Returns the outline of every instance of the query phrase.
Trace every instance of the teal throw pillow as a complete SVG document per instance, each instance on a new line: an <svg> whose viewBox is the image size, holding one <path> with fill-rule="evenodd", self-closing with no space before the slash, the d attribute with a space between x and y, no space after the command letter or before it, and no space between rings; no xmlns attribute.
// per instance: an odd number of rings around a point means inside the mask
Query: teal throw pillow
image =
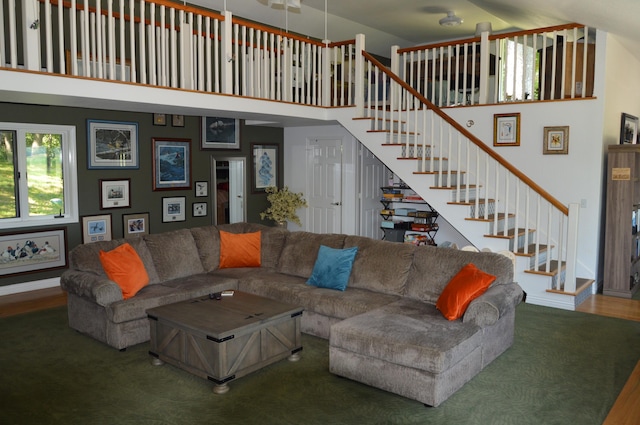
<svg viewBox="0 0 640 425"><path fill-rule="evenodd" d="M344 291L347 286L355 257L358 249L357 247L342 249L336 249L321 245L318 254L312 273L306 284L322 288L334 289Z"/></svg>

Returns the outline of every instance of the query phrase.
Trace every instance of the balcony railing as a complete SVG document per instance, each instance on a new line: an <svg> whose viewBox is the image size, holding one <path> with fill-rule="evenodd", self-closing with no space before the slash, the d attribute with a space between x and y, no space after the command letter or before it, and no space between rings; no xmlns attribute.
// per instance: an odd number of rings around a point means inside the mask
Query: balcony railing
<svg viewBox="0 0 640 425"><path fill-rule="evenodd" d="M20 68L76 76L234 95L320 106L343 106L353 103L353 84L355 65L353 40L335 43L325 43L233 17L230 12L219 13L161 0L90 0L86 2L51 0L3 0L0 23L0 64L13 69Z"/></svg>
<svg viewBox="0 0 640 425"><path fill-rule="evenodd" d="M595 47L593 30L578 24L560 26L496 35L485 33L479 37L451 42L403 49L398 49L392 60L403 80L435 105L446 106L561 99L593 97L594 81Z"/></svg>

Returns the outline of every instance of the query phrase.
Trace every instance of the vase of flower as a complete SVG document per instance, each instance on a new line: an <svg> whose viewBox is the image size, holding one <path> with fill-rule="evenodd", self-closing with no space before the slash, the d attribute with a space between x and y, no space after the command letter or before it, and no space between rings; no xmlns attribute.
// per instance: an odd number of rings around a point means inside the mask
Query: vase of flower
<svg viewBox="0 0 640 425"><path fill-rule="evenodd" d="M309 206L302 193L291 192L287 186L280 189L274 186L270 186L265 189L270 206L260 214L261 219L269 219L275 222L277 227L287 228L287 222L290 221L300 225L302 224L296 210Z"/></svg>

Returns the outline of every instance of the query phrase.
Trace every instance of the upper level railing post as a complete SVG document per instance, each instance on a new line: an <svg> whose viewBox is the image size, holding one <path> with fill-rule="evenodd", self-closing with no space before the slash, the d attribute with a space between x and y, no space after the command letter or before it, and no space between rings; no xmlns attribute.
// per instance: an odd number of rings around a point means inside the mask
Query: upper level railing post
<svg viewBox="0 0 640 425"><path fill-rule="evenodd" d="M330 41L328 40L323 40L324 46L322 53L321 75L322 81L321 85L322 89L322 94L321 92L322 99L321 106L331 106L331 53L332 49L329 47Z"/></svg>
<svg viewBox="0 0 640 425"><path fill-rule="evenodd" d="M221 68L220 72L221 82L220 93L229 94L233 94L233 61L237 59L233 55L233 24L232 13L228 11L223 11L224 21L221 30Z"/></svg>
<svg viewBox="0 0 640 425"><path fill-rule="evenodd" d="M356 52L355 61L355 75L354 98L357 111L356 112L357 116L363 116L364 108L364 92L365 70L365 62L362 53L365 49L365 34L357 34L356 37L355 48Z"/></svg>
<svg viewBox="0 0 640 425"><path fill-rule="evenodd" d="M479 92L479 97L478 104L487 104L488 102L489 85L490 65L490 51L489 32L484 30L481 34L480 51L480 66L479 73L480 71L479 79L480 83Z"/></svg>
<svg viewBox="0 0 640 425"><path fill-rule="evenodd" d="M400 56L398 52L399 46L395 45L391 47L391 72L396 75L400 75ZM397 84L391 84L389 90L389 100L392 105L395 105L395 94L397 91Z"/></svg>
<svg viewBox="0 0 640 425"><path fill-rule="evenodd" d="M40 60L41 56L40 41L40 29L39 12L40 8L38 0L26 0L22 2L22 19L24 50L23 48L24 67L29 70L40 71L41 67Z"/></svg>

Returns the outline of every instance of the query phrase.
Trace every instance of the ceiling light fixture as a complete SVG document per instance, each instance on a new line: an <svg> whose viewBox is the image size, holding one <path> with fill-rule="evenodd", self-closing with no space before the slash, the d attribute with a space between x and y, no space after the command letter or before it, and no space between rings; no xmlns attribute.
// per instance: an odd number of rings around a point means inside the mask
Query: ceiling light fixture
<svg viewBox="0 0 640 425"><path fill-rule="evenodd" d="M287 9L300 9L301 7L301 0L268 0L268 4L271 8L275 5L280 6L282 6Z"/></svg>
<svg viewBox="0 0 640 425"><path fill-rule="evenodd" d="M463 21L464 20L458 17L457 17L453 11L447 11L447 16L439 20L439 24L442 26L456 26L460 25Z"/></svg>

